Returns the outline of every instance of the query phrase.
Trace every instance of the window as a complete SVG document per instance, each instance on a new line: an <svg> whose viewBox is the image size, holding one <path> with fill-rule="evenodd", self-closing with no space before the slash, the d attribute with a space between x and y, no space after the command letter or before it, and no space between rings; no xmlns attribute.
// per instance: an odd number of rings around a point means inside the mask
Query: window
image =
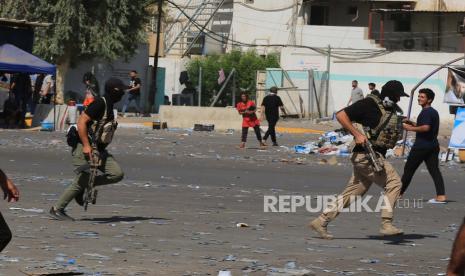
<svg viewBox="0 0 465 276"><path fill-rule="evenodd" d="M409 13L396 13L391 15L391 18L394 22L394 31L397 32L410 32L411 30L411 14Z"/></svg>
<svg viewBox="0 0 465 276"><path fill-rule="evenodd" d="M309 21L310 25L327 25L329 24L328 19L329 11L329 7L327 6L322 6L312 5L311 8L310 17Z"/></svg>
<svg viewBox="0 0 465 276"><path fill-rule="evenodd" d="M354 6L350 6L348 9L348 14L351 15L357 15L358 11L358 7Z"/></svg>

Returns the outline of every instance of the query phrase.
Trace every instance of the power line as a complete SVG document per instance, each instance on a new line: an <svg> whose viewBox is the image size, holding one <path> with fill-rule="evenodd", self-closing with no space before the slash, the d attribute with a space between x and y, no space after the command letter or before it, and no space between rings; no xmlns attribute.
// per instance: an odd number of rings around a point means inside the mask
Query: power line
<svg viewBox="0 0 465 276"><path fill-rule="evenodd" d="M220 40L212 36L214 35L226 39L236 46L250 47L254 48L259 47L289 47L309 49L314 51L323 55L328 55L329 53L327 49L323 48L300 45L273 44L260 45L256 44L247 43L234 40L230 38L226 38L221 35L216 33L210 29L204 28L201 26L181 9L178 5L170 0L165 0L169 3L182 12L185 17L200 31L204 33L207 36L218 42L224 43L224 40ZM349 60L366 59L372 58L384 55L390 52L386 50L373 50L365 49L361 50L355 49L346 49L345 53L351 57L344 56L344 53L340 53L336 50L331 50L331 56L341 59Z"/></svg>

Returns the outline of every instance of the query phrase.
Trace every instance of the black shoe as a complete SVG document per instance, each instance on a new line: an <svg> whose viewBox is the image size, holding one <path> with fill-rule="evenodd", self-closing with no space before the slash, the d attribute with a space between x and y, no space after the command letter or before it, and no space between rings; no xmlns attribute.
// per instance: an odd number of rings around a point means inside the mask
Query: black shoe
<svg viewBox="0 0 465 276"><path fill-rule="evenodd" d="M78 194L77 194L75 198L74 198L76 202L78 205L83 206L84 204L84 190L83 190Z"/></svg>
<svg viewBox="0 0 465 276"><path fill-rule="evenodd" d="M50 211L49 212L49 216L57 220L64 221L75 221L75 219L67 215L65 211L63 210L56 210L55 207L51 207Z"/></svg>
<svg viewBox="0 0 465 276"><path fill-rule="evenodd" d="M271 145L274 146L280 146L275 142Z"/></svg>

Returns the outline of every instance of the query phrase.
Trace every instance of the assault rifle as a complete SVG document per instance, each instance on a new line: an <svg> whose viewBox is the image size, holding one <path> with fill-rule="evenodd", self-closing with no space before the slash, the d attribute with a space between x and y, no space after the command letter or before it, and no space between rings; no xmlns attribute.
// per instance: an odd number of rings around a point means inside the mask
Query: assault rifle
<svg viewBox="0 0 465 276"><path fill-rule="evenodd" d="M98 122L95 131L91 131L90 136L90 140L92 149L92 153L90 157L89 164L89 179L88 184L84 191L84 196L83 200L84 204L84 210L87 211L88 203L96 204L97 196L98 191L95 188L95 179L98 174L98 169L101 165L102 156L98 148L98 137L100 137L102 130L102 126L100 122Z"/></svg>
<svg viewBox="0 0 465 276"><path fill-rule="evenodd" d="M96 204L97 196L98 191L95 188L95 179L98 174L98 169L101 164L101 161L100 154L97 147L96 142L92 142L92 155L90 156L89 165L89 179L88 184L84 191L84 196L83 200L84 204L84 210L87 211L87 208L89 203Z"/></svg>
<svg viewBox="0 0 465 276"><path fill-rule="evenodd" d="M375 173L379 173L383 171L383 163L381 162L379 157L375 150L374 151L373 146L369 140L370 137L367 131L364 129L365 136L368 138L366 142L365 142L363 146L367 155L368 155L369 159L372 164Z"/></svg>

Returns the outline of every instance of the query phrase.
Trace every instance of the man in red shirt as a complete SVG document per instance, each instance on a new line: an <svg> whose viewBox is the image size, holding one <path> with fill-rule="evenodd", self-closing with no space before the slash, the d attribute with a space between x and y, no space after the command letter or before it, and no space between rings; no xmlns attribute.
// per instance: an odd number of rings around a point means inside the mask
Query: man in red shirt
<svg viewBox="0 0 465 276"><path fill-rule="evenodd" d="M243 116L242 129L242 134L240 147L241 149L245 148L245 144L247 139L248 132L248 128L251 127L254 129L257 139L259 142L261 148L267 146L263 143L260 130L260 122L257 117L256 112L256 106L254 102L249 99L247 94L243 92L241 95L241 100L236 107L239 113Z"/></svg>

